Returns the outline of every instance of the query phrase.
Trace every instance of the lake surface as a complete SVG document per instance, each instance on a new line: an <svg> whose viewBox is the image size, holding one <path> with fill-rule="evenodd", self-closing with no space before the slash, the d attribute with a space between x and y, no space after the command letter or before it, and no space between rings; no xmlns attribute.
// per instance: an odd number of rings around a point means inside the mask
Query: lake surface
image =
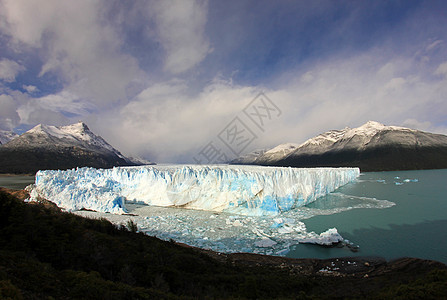
<svg viewBox="0 0 447 300"><path fill-rule="evenodd" d="M3 187L13 189L23 189L30 184L33 184L35 180L35 176L20 176L12 175L14 176L6 175L0 175L0 187Z"/></svg>
<svg viewBox="0 0 447 300"><path fill-rule="evenodd" d="M383 209L355 209L330 215L313 217L305 221L309 230L321 231L328 227L336 227L342 236L360 246L359 251L354 253L345 248L341 249L317 247L313 245L300 245L293 247L287 256L292 257L309 257L326 258L344 256L379 256L391 259L407 256L438 260L447 264L447 169L440 170L406 171L363 173L359 178L359 182L341 187L338 192L344 194L382 199L394 202L394 206ZM405 182L405 179L417 179L417 182Z"/></svg>

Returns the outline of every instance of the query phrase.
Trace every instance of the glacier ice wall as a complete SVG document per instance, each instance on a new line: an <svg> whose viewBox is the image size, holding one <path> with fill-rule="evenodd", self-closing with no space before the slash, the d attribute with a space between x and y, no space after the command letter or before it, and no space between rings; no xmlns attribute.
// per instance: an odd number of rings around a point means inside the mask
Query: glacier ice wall
<svg viewBox="0 0 447 300"><path fill-rule="evenodd" d="M171 165L166 166L117 167L112 169L81 168L63 171L57 170L39 171L36 175L36 181L31 193L31 198L43 197L68 210L88 209L101 212L126 213L125 200L150 205L178 207L221 212L222 211L244 215L273 215L305 205L349 182L354 181L360 173L359 168L295 168L218 165Z"/></svg>

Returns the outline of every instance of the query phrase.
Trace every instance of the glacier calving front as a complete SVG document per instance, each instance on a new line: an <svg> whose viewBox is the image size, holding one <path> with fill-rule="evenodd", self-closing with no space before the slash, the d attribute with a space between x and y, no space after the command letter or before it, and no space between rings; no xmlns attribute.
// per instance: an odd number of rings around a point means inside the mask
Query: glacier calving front
<svg viewBox="0 0 447 300"><path fill-rule="evenodd" d="M117 167L112 169L81 168L63 171L51 170L37 172L35 184L31 192L31 198L43 197L68 210L79 210L84 209L121 214L126 212L125 200L159 206L170 206L220 212L224 211L244 215L273 215L305 205L356 179L359 174L359 168L295 168L218 165L173 165L166 166Z"/></svg>

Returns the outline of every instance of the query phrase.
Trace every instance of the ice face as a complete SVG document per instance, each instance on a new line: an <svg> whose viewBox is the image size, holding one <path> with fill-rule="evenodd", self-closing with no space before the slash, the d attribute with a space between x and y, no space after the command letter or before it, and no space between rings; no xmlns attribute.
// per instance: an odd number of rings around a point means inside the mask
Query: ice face
<svg viewBox="0 0 447 300"><path fill-rule="evenodd" d="M276 215L310 203L343 185L355 180L359 174L359 168L292 168L249 166L211 165L174 165L166 166L117 167L112 169L81 168L63 171L58 170L39 171L36 175L36 181L30 198L44 197L67 210L78 210L85 209L118 214L126 212L125 200L132 202L158 206L174 207L231 213L250 216Z"/></svg>

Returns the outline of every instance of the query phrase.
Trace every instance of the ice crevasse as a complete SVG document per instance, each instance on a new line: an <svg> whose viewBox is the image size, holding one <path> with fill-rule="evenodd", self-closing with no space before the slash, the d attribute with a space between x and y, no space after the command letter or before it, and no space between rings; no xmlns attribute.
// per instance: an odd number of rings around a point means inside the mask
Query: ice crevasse
<svg viewBox="0 0 447 300"><path fill-rule="evenodd" d="M119 214L126 213L126 201L162 206L214 211L256 216L267 215L274 215L308 204L357 178L360 172L358 168L298 168L220 165L170 165L164 166L119 167L108 169L80 168L69 170L46 170L37 172L35 183L31 188L31 200L41 197L53 202L63 209L71 211L84 209Z"/></svg>

